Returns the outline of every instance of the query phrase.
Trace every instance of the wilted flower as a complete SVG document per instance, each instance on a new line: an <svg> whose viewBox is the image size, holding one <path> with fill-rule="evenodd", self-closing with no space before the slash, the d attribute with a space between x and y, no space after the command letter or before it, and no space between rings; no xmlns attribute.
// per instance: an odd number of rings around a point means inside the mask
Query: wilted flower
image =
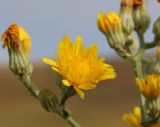
<svg viewBox="0 0 160 127"><path fill-rule="evenodd" d="M133 126L134 127L141 127L141 109L139 107L135 107L134 110L134 112L132 113L128 113L123 115L122 119L127 123Z"/></svg>
<svg viewBox="0 0 160 127"><path fill-rule="evenodd" d="M14 73L19 75L26 73L30 74L32 71L32 67L30 63L29 56L31 48L31 39L28 33L21 27L14 23L12 24L11 24L9 28L4 32L1 38L2 42L3 40L3 45L4 49L6 47L8 48L9 56L9 63L10 68Z"/></svg>
<svg viewBox="0 0 160 127"><path fill-rule="evenodd" d="M91 45L89 48L85 48L82 43L82 37L78 36L76 39L75 43L72 43L69 36L65 36L64 39L59 42L58 50L56 53L56 61L46 58L41 59L46 63L51 65L53 70L59 73L63 78L62 83L66 86L70 87L70 86L74 88L76 92L80 95L81 98L84 98L84 94L81 90L87 90L95 88L98 82L102 80L111 79L115 78L116 74L112 66L104 63L104 59L103 57L99 58L97 58L98 52L98 50L95 44Z"/></svg>
<svg viewBox="0 0 160 127"><path fill-rule="evenodd" d="M11 50L17 50L18 48L22 48L22 49L25 53L29 53L31 49L31 39L29 35L24 29L24 28L21 27L14 23L12 24L11 24L9 28L4 32L1 38L2 41L4 42L3 47L7 47Z"/></svg>
<svg viewBox="0 0 160 127"><path fill-rule="evenodd" d="M159 97L160 89L160 75L152 74L153 75L148 75L145 79L137 78L136 79L136 84L139 90L144 96L146 98L150 100L157 99L158 95Z"/></svg>

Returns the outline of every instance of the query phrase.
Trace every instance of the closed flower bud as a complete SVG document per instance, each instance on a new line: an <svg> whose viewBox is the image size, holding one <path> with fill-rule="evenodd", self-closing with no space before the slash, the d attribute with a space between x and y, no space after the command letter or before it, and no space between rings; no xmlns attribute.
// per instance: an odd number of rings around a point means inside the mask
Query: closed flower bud
<svg viewBox="0 0 160 127"><path fill-rule="evenodd" d="M135 26L135 30L141 33L145 33L149 26L151 21L150 22L150 17L147 12L144 8L143 6L139 6L135 7L135 8L133 12L133 17Z"/></svg>
<svg viewBox="0 0 160 127"><path fill-rule="evenodd" d="M21 27L16 24L11 24L9 28L4 32L1 38L2 42L3 40L3 45L4 49L6 47L8 48L9 58L9 64L10 68L14 73L18 75L27 74L31 74L32 72L32 65L30 63L29 56L31 48L31 41L30 37L26 31Z"/></svg>
<svg viewBox="0 0 160 127"><path fill-rule="evenodd" d="M49 112L53 112L58 113L60 111L59 102L58 98L57 97L52 91L46 89L41 91L40 91L38 96L39 102L40 100L41 105L45 110Z"/></svg>
<svg viewBox="0 0 160 127"><path fill-rule="evenodd" d="M123 30L126 35L128 35L132 33L134 29L134 24L132 15L133 7L133 1L131 0L122 0L121 4L120 17L121 17Z"/></svg>

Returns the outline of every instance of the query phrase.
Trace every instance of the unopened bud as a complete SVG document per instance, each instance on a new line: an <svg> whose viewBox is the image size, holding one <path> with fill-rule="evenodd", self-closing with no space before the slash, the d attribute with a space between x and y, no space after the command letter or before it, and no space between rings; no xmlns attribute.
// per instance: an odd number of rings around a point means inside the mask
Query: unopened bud
<svg viewBox="0 0 160 127"><path fill-rule="evenodd" d="M14 73L18 75L27 74L31 74L32 72L32 66L30 62L29 57L31 46L31 41L30 37L26 31L21 27L16 24L11 24L9 28L4 32L1 38L2 42L3 40L3 45L4 49L6 47L8 48L9 58L9 64L10 68Z"/></svg>
<svg viewBox="0 0 160 127"><path fill-rule="evenodd" d="M132 15L133 7L133 1L131 0L122 0L121 4L120 15L122 21L122 25L124 33L127 35L131 34L133 32L134 28L134 24Z"/></svg>
<svg viewBox="0 0 160 127"><path fill-rule="evenodd" d="M143 6L138 6L134 9L133 13L133 17L135 26L135 30L141 33L145 33L148 28L149 28L150 22L151 22L150 17L147 12L144 8Z"/></svg>
<svg viewBox="0 0 160 127"><path fill-rule="evenodd" d="M46 111L51 112L57 112L55 113L59 112L60 109L58 108L60 108L59 103L59 101L57 97L52 91L46 89L41 91L40 91L38 96L39 102L40 100L41 105Z"/></svg>

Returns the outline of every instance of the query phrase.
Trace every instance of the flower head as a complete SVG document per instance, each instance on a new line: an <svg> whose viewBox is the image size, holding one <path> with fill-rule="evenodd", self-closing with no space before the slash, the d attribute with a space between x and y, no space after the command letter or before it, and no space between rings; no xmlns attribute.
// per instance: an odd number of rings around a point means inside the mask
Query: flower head
<svg viewBox="0 0 160 127"><path fill-rule="evenodd" d="M27 74L31 74L32 72L32 66L29 59L29 56L31 48L31 39L29 35L23 28L18 25L14 23L9 26L9 27L3 34L1 38L1 39L3 43L3 47L5 48L6 47L8 48L9 58L9 64L11 71L18 75Z"/></svg>
<svg viewBox="0 0 160 127"><path fill-rule="evenodd" d="M58 46L58 50L56 53L56 60L54 61L47 58L43 58L42 60L46 63L51 65L53 70L58 72L61 76L62 74L63 79L62 81L65 86L72 86L75 90L80 96L82 98L84 98L84 94L81 90L87 90L95 88L97 83L101 81L102 80L111 79L115 78L116 74L112 66L104 63L104 59L103 57L99 58L97 57L98 53L98 50L95 44L94 44L87 48L84 47L82 43L82 37L78 36L76 39L75 43L72 43L69 36L65 36L63 40L60 41Z"/></svg>
<svg viewBox="0 0 160 127"><path fill-rule="evenodd" d="M25 29L21 27L14 23L12 24L11 24L9 28L4 32L1 38L2 41L4 42L3 47L9 47L7 48L15 50L18 49L20 47L22 47L23 51L27 53L29 53L31 49L31 40L29 34L24 30Z"/></svg>
<svg viewBox="0 0 160 127"><path fill-rule="evenodd" d="M141 109L139 107L135 107L134 110L134 112L132 113L128 113L123 115L122 119L127 123L132 125L134 127L141 127Z"/></svg>
<svg viewBox="0 0 160 127"><path fill-rule="evenodd" d="M158 96L160 92L160 75L152 74L153 75L149 75L145 78L147 79L144 79L136 78L136 84L139 90L144 96L145 97L148 99L156 99Z"/></svg>

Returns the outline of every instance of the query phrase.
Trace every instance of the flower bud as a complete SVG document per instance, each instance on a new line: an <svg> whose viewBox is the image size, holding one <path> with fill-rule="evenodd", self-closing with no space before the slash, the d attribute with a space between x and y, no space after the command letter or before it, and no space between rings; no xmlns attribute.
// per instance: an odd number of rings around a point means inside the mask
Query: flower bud
<svg viewBox="0 0 160 127"><path fill-rule="evenodd" d="M41 91L40 91L38 96L39 102L40 100L41 105L46 111L51 112L57 112L55 113L59 112L60 108L59 103L59 101L57 97L52 91L46 89Z"/></svg>
<svg viewBox="0 0 160 127"><path fill-rule="evenodd" d="M120 56L127 59L128 58L132 56L133 54L130 53L133 51L128 51L128 42L129 42L123 31L122 27L122 23L120 18L118 14L112 12L107 14L99 13L98 15L98 19L97 23L100 31L105 35L111 48L115 49L115 50L119 55ZM134 43L131 42L129 46L130 46Z"/></svg>
<svg viewBox="0 0 160 127"><path fill-rule="evenodd" d="M18 75L27 74L31 74L32 72L32 66L30 62L29 57L31 46L31 41L30 37L26 31L21 27L14 23L15 24L11 24L9 28L4 32L1 38L1 39L3 42L3 48L7 47L8 48L9 58L9 66L12 71L16 74Z"/></svg>
<svg viewBox="0 0 160 127"><path fill-rule="evenodd" d="M121 4L120 15L122 21L122 25L124 33L127 35L131 34L133 32L134 28L134 24L132 15L133 7L133 1L131 0L122 0Z"/></svg>
<svg viewBox="0 0 160 127"><path fill-rule="evenodd" d="M99 30L107 37L110 47L114 48L118 48L120 45L124 45L125 43L125 38L123 34L122 27L121 19L120 18L118 14L112 12L107 14L99 13L98 16L98 20L97 22Z"/></svg>
<svg viewBox="0 0 160 127"><path fill-rule="evenodd" d="M133 18L135 26L135 30L141 33L145 33L149 26L151 21L150 22L150 17L147 12L144 8L143 6L139 6L135 7L135 8L133 12Z"/></svg>

